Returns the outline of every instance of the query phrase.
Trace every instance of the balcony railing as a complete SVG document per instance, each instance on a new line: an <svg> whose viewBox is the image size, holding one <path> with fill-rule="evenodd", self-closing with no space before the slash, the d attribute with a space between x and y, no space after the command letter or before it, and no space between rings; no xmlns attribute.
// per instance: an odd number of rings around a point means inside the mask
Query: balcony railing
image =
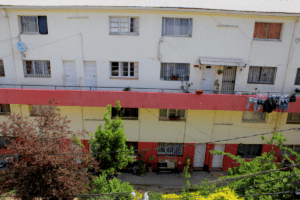
<svg viewBox="0 0 300 200"><path fill-rule="evenodd" d="M53 85L36 85L14 84L0 84L0 88L4 88L25 89L42 89L63 90L79 90L100 91L125 91L146 92L160 92L165 93L163 92L176 93L195 93L195 90L199 90L194 88L189 88L188 90L180 88L179 89L169 88L153 88L131 87L126 87L104 86L75 86ZM214 90L203 90L204 95L205 94L226 94L247 95L258 95L256 94L268 95L272 94L277 95L281 95L285 93L281 92L259 91L229 91L223 92L219 90L218 91Z"/></svg>

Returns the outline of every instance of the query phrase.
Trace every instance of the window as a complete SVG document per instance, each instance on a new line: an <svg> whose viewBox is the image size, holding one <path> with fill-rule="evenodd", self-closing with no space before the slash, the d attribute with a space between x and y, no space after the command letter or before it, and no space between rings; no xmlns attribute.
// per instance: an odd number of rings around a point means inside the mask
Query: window
<svg viewBox="0 0 300 200"><path fill-rule="evenodd" d="M286 124L300 124L300 113L288 113L288 115L287 119Z"/></svg>
<svg viewBox="0 0 300 200"><path fill-rule="evenodd" d="M161 66L161 80L165 80L180 81L189 81L189 74L190 64L184 63L162 63Z"/></svg>
<svg viewBox="0 0 300 200"><path fill-rule="evenodd" d="M128 149L132 147L133 147L133 150L138 150L138 142L126 142L126 144L128 148ZM138 151L134 151L134 154L132 155L137 155L138 153Z"/></svg>
<svg viewBox="0 0 300 200"><path fill-rule="evenodd" d="M116 116L119 116L121 119L126 120L138 120L138 108L122 108L120 109L122 110L118 111L114 108L112 108L112 119L116 118Z"/></svg>
<svg viewBox="0 0 300 200"><path fill-rule="evenodd" d="M158 156L182 156L183 154L183 143L158 143L158 148L157 152Z"/></svg>
<svg viewBox="0 0 300 200"><path fill-rule="evenodd" d="M249 70L248 79L248 83L255 84L274 84L276 75L277 67L254 67L250 66Z"/></svg>
<svg viewBox="0 0 300 200"><path fill-rule="evenodd" d="M51 70L50 61L43 61L37 60L39 61L23 61L24 69L24 77L32 77L47 78L51 78Z"/></svg>
<svg viewBox="0 0 300 200"><path fill-rule="evenodd" d="M258 145L244 144L240 144L238 147L237 151L237 155L241 156L241 158L255 158L257 156L261 156L262 150L263 145Z"/></svg>
<svg viewBox="0 0 300 200"><path fill-rule="evenodd" d="M191 37L192 35L192 18L162 18L162 35L165 36L187 36Z"/></svg>
<svg viewBox="0 0 300 200"><path fill-rule="evenodd" d="M185 120L185 110L169 109L160 109L159 112L159 119L162 120Z"/></svg>
<svg viewBox="0 0 300 200"><path fill-rule="evenodd" d="M289 148L299 154L300 152L300 145L284 145L283 147ZM285 154L290 155L294 155L292 154L288 151L282 148L281 150L280 148L280 155L284 155Z"/></svg>
<svg viewBox="0 0 300 200"><path fill-rule="evenodd" d="M300 85L300 68L297 69L297 70L295 82L295 85Z"/></svg>
<svg viewBox="0 0 300 200"><path fill-rule="evenodd" d="M110 17L110 34L122 34L129 35L127 34L134 35L138 35L139 33L139 18L133 17Z"/></svg>
<svg viewBox="0 0 300 200"><path fill-rule="evenodd" d="M46 110L47 112L48 108L48 105L29 105L29 110L30 116L38 116L42 117Z"/></svg>
<svg viewBox="0 0 300 200"><path fill-rule="evenodd" d="M10 104L0 104L0 115L7 115L11 113L10 108Z"/></svg>
<svg viewBox="0 0 300 200"><path fill-rule="evenodd" d="M22 16L20 17L21 27L21 32L24 33L35 33L44 34L48 34L47 16Z"/></svg>
<svg viewBox="0 0 300 200"><path fill-rule="evenodd" d="M279 40L281 35L282 23L271 23L255 22L255 25L253 38L258 39Z"/></svg>
<svg viewBox="0 0 300 200"><path fill-rule="evenodd" d="M6 147L6 141L4 137L0 137L0 149L5 149Z"/></svg>
<svg viewBox="0 0 300 200"><path fill-rule="evenodd" d="M0 60L0 77L4 77L5 76L5 72L4 67L3 60Z"/></svg>
<svg viewBox="0 0 300 200"><path fill-rule="evenodd" d="M258 123L265 123L266 121L266 113L262 112L245 111L243 113L242 122L247 123L247 122Z"/></svg>
<svg viewBox="0 0 300 200"><path fill-rule="evenodd" d="M138 78L138 63L136 62L111 62L111 77L129 78Z"/></svg>

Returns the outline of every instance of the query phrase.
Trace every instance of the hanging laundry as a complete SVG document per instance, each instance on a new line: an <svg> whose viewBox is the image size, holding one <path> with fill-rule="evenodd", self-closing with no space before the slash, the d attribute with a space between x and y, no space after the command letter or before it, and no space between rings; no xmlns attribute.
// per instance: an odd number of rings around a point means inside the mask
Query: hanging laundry
<svg viewBox="0 0 300 200"><path fill-rule="evenodd" d="M267 112L270 113L274 110L276 109L276 104L274 99L272 98L267 100L266 100L264 104L263 105L263 112Z"/></svg>
<svg viewBox="0 0 300 200"><path fill-rule="evenodd" d="M258 98L250 97L249 96L248 101L246 107L246 109L248 109L250 105L250 103L253 103L254 105L254 111L258 111L262 106L265 102L267 100Z"/></svg>

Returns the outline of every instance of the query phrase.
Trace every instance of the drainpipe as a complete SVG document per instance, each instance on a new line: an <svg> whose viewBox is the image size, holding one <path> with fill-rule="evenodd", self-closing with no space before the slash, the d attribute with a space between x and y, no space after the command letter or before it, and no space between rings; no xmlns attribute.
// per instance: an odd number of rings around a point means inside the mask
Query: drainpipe
<svg viewBox="0 0 300 200"><path fill-rule="evenodd" d="M300 19L300 16L295 22L294 30L293 32L293 36L291 42L289 53L288 57L287 66L285 77L283 86L282 91L282 93L283 95L286 87L285 83L286 85L287 74L288 76L288 71L290 63L291 57L293 54L294 46L295 34L296 28Z"/></svg>

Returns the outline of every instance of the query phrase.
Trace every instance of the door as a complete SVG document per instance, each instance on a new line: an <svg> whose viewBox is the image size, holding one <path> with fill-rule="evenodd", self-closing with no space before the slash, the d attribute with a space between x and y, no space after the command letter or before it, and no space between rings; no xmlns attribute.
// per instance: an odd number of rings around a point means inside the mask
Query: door
<svg viewBox="0 0 300 200"><path fill-rule="evenodd" d="M223 160L223 155L213 155L212 168L222 168ZM225 144L215 144L214 150L217 150L224 151L225 147Z"/></svg>
<svg viewBox="0 0 300 200"><path fill-rule="evenodd" d="M97 86L97 81L96 66L96 62L84 62L85 78L85 86Z"/></svg>
<svg viewBox="0 0 300 200"><path fill-rule="evenodd" d="M77 86L76 75L75 61L64 61L63 63L64 67L65 79L65 85L68 86ZM68 90L68 88L71 89L76 89L73 87L67 87Z"/></svg>
<svg viewBox="0 0 300 200"><path fill-rule="evenodd" d="M197 144L195 147L195 151L194 160L193 167L204 167L205 154L206 150L206 144Z"/></svg>
<svg viewBox="0 0 300 200"><path fill-rule="evenodd" d="M201 89L205 91L210 91L212 92L214 88L214 81L215 71L215 67L213 66L206 66L203 71L202 80Z"/></svg>
<svg viewBox="0 0 300 200"><path fill-rule="evenodd" d="M221 93L224 94L232 94L234 93L235 81L236 77L236 73L237 67L235 66L224 66L223 75L222 84Z"/></svg>

